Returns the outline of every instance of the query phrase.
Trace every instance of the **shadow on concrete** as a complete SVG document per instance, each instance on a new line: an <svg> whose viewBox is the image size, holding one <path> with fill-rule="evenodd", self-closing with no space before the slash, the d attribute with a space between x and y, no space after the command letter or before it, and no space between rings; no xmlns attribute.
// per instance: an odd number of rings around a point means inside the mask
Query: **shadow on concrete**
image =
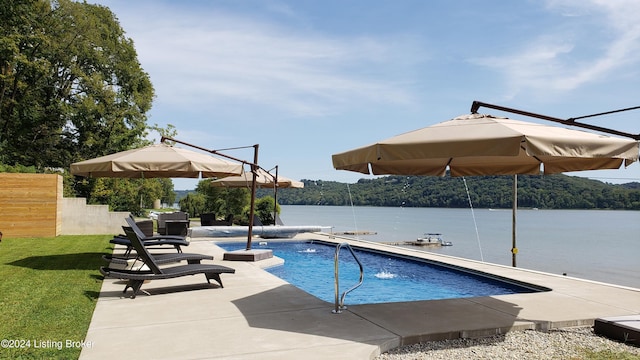
<svg viewBox="0 0 640 360"><path fill-rule="evenodd" d="M503 334L510 330L536 328L531 322L519 321L517 317L520 309L517 305L503 300L491 298L491 306L473 301L474 298L359 305L353 305L339 314L333 314L334 305L320 300L291 285L283 285L276 288L233 301L233 303L242 313L251 327L261 328L336 338L379 345L383 352L394 347L426 341L431 341L469 337L481 337ZM501 341L499 336L496 341Z"/></svg>
<svg viewBox="0 0 640 360"><path fill-rule="evenodd" d="M162 286L162 281L158 280L143 284L142 288L137 295L137 297L150 296L193 291L211 289L220 289L219 285L212 282L210 285L203 277L203 283L167 286ZM130 287L125 294L123 291L102 291L99 294L101 298L131 298L133 292ZM127 281L123 280L113 282L117 285L122 285L123 290L126 285ZM155 287L151 287L152 282Z"/></svg>

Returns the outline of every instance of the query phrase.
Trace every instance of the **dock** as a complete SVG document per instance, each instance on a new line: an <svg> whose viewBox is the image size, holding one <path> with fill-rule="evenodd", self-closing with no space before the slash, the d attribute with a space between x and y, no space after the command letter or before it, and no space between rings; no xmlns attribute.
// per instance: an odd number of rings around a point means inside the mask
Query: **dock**
<svg viewBox="0 0 640 360"><path fill-rule="evenodd" d="M349 235L353 236L358 235L376 235L377 233L378 232L362 230L364 231L348 231L334 232L331 234L336 235Z"/></svg>

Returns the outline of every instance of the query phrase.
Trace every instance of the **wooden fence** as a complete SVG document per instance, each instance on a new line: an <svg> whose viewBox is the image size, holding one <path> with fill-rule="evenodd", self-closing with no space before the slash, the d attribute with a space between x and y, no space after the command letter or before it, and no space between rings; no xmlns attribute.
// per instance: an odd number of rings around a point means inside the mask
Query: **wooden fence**
<svg viewBox="0 0 640 360"><path fill-rule="evenodd" d="M63 196L63 184L61 175L51 174L34 174L0 173L0 230L5 238L34 237L51 237L60 235L62 226L62 209L61 204Z"/></svg>

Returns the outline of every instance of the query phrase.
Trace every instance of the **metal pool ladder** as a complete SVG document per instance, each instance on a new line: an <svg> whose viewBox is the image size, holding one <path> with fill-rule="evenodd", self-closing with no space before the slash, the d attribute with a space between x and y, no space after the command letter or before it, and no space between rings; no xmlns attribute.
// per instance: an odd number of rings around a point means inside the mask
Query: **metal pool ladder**
<svg viewBox="0 0 640 360"><path fill-rule="evenodd" d="M347 308L344 304L345 297L348 293L362 285L364 276L363 266L351 247L348 243L344 242L337 245L334 257L335 290L335 307L333 311L334 314L338 314ZM346 247L350 252L358 264L360 269L360 276L358 284L347 290L339 298L339 254L342 247Z"/></svg>

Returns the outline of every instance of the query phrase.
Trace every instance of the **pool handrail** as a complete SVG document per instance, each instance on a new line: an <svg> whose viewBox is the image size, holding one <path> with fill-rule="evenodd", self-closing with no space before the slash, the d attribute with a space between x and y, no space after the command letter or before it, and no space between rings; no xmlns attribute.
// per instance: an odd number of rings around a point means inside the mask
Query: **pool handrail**
<svg viewBox="0 0 640 360"><path fill-rule="evenodd" d="M344 304L344 300L346 295L357 288L363 283L364 275L363 266L350 245L346 241L337 245L334 257L334 265L335 287L335 308L331 311L335 314L338 314L347 308ZM346 247L350 252L358 264L360 271L360 276L358 284L357 284L344 292L340 298L339 293L339 255L341 247Z"/></svg>

